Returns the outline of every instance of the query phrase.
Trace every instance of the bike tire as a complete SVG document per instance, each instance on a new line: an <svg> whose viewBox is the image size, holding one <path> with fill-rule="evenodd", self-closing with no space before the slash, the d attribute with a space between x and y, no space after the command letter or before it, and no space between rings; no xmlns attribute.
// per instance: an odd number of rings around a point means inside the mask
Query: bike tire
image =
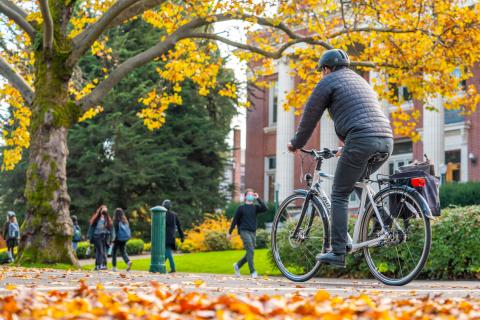
<svg viewBox="0 0 480 320"><path fill-rule="evenodd" d="M281 252L279 245L281 243L279 227L281 222L282 214L291 203L297 200L306 198L306 194L293 194L284 200L275 214L273 221L272 227L271 244L273 259L277 267L284 276L288 279L295 282L303 282L307 281L316 275L321 266L321 263L317 261L313 255L309 259L315 259L312 263L312 267L303 274L295 274L290 271L287 265L282 261ZM329 239L325 239L328 234L329 236L329 226L326 228L324 220L325 215L322 215L320 210L325 210L316 200L312 199L311 203L314 210L310 216L305 216L305 219L309 218L310 220L306 221L307 226L313 227L317 220L323 231L323 236L319 236L322 238L318 245L322 252L324 252L324 247L326 243L329 243Z"/></svg>
<svg viewBox="0 0 480 320"><path fill-rule="evenodd" d="M426 263L431 248L432 236L430 221L431 214L425 199L414 189L406 187L389 187L376 194L374 198L374 203L377 204L379 200L383 201L386 197L393 196L403 196L405 201L406 197L412 203L415 209L419 211L418 221L423 221L424 225L424 242L421 254L413 270L404 276L402 271L402 277L398 279L394 279L385 275L380 271L380 267L376 266L371 255L370 248L366 247L363 250L364 255L368 266L373 276L381 282L390 286L403 286L415 279L422 270ZM360 234L362 241L367 241L369 220L375 214L373 210L372 204L369 203L366 209L362 222ZM399 263L400 261L397 250L397 257ZM405 235L407 242L409 238ZM391 250L396 247L394 244Z"/></svg>

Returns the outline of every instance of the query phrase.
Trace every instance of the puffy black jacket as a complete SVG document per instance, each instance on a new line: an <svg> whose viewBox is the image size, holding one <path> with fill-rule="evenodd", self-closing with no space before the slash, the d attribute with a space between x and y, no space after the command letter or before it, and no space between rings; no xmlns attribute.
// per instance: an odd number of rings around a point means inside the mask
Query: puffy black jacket
<svg viewBox="0 0 480 320"><path fill-rule="evenodd" d="M334 122L336 133L340 140L344 141L347 137L351 138L360 137L393 137L390 121L383 112L375 93L366 80L353 71L347 68L343 68L327 75L316 85L305 107L302 119L295 137L291 142L294 147L298 149L304 146L308 140L325 110L327 108ZM321 146L324 147L333 147L331 146Z"/></svg>

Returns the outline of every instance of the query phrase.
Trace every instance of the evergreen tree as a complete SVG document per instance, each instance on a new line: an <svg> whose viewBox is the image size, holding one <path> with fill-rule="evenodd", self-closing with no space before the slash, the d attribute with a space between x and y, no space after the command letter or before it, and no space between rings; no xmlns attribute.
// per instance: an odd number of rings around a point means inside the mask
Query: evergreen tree
<svg viewBox="0 0 480 320"><path fill-rule="evenodd" d="M225 200L218 187L222 179L225 162L224 156L228 150L226 138L230 129L230 122L235 112L234 101L212 92L207 96L200 96L192 85L182 90L183 106L168 109L166 124L159 130L152 132L148 131L136 114L142 108L136 100L156 86L164 90L172 90L160 79L155 69L162 61L154 61L130 74L114 88L103 104L105 111L89 121L77 124L69 133L68 142L70 153L68 165L68 186L71 199L71 213L78 216L81 224L86 225L88 218L98 205L107 204L112 213L116 206L126 209L138 236L149 238L150 223L148 208L161 203L166 198L171 199L183 223L188 226L202 218L204 213L224 205ZM119 56L115 56L109 61L123 60L140 52L151 46L160 36L159 31L139 20L110 32L110 45ZM22 198L26 165L22 162L14 171L1 174L0 192L5 195L1 205L6 208L16 200L18 210L25 210ZM110 66L101 64L96 56L87 56L80 62L82 79L88 82L103 75L102 69ZM223 68L221 81L233 82L233 73Z"/></svg>

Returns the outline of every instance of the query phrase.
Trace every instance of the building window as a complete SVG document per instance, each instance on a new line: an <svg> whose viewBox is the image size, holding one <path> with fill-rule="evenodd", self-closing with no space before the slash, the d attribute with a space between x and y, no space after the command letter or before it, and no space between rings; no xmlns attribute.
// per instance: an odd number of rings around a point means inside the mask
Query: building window
<svg viewBox="0 0 480 320"><path fill-rule="evenodd" d="M397 96L399 100L399 101L403 101L407 102L412 100L412 96L407 87L402 86L400 87L395 86L394 93L395 91L395 96Z"/></svg>
<svg viewBox="0 0 480 320"><path fill-rule="evenodd" d="M272 156L274 157L266 157L265 160L265 188L264 192L265 198L268 202L273 203L275 200L275 190L276 192L275 183L276 161L276 157Z"/></svg>
<svg viewBox="0 0 480 320"><path fill-rule="evenodd" d="M401 141L395 143L392 155L405 154L409 154L413 152L413 145L412 141Z"/></svg>
<svg viewBox="0 0 480 320"><path fill-rule="evenodd" d="M269 107L268 111L269 117L269 126L273 126L277 123L278 95L278 82L276 81L272 81L269 91Z"/></svg>
<svg viewBox="0 0 480 320"><path fill-rule="evenodd" d="M449 124L456 123L464 122L465 118L464 117L461 113L461 110L449 110L445 109L444 112L444 118L445 124Z"/></svg>
<svg viewBox="0 0 480 320"><path fill-rule="evenodd" d="M447 183L450 182L459 182L461 179L461 150L453 150L449 151L445 151L445 161L447 168L445 175L445 180Z"/></svg>
<svg viewBox="0 0 480 320"><path fill-rule="evenodd" d="M466 79L462 79L459 84L459 88L460 90L465 92L467 89L467 83ZM457 67L452 73L454 77L459 78L462 76L461 71L459 67Z"/></svg>

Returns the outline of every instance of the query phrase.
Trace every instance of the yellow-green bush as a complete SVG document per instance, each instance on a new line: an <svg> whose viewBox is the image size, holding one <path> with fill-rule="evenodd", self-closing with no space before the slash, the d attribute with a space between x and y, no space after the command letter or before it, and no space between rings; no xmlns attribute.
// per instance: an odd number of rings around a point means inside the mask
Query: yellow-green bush
<svg viewBox="0 0 480 320"><path fill-rule="evenodd" d="M226 233L228 232L231 222L231 220L226 217L224 213L219 214L207 214L203 223L186 232L185 240L183 244L177 241L177 247L184 252L199 252L212 251L212 249L224 248L221 250L232 249L243 249L243 244L236 230L233 233L230 241L226 241ZM213 238L220 240L224 238L227 243L222 243L218 245L213 244ZM210 236L206 236L210 233Z"/></svg>

